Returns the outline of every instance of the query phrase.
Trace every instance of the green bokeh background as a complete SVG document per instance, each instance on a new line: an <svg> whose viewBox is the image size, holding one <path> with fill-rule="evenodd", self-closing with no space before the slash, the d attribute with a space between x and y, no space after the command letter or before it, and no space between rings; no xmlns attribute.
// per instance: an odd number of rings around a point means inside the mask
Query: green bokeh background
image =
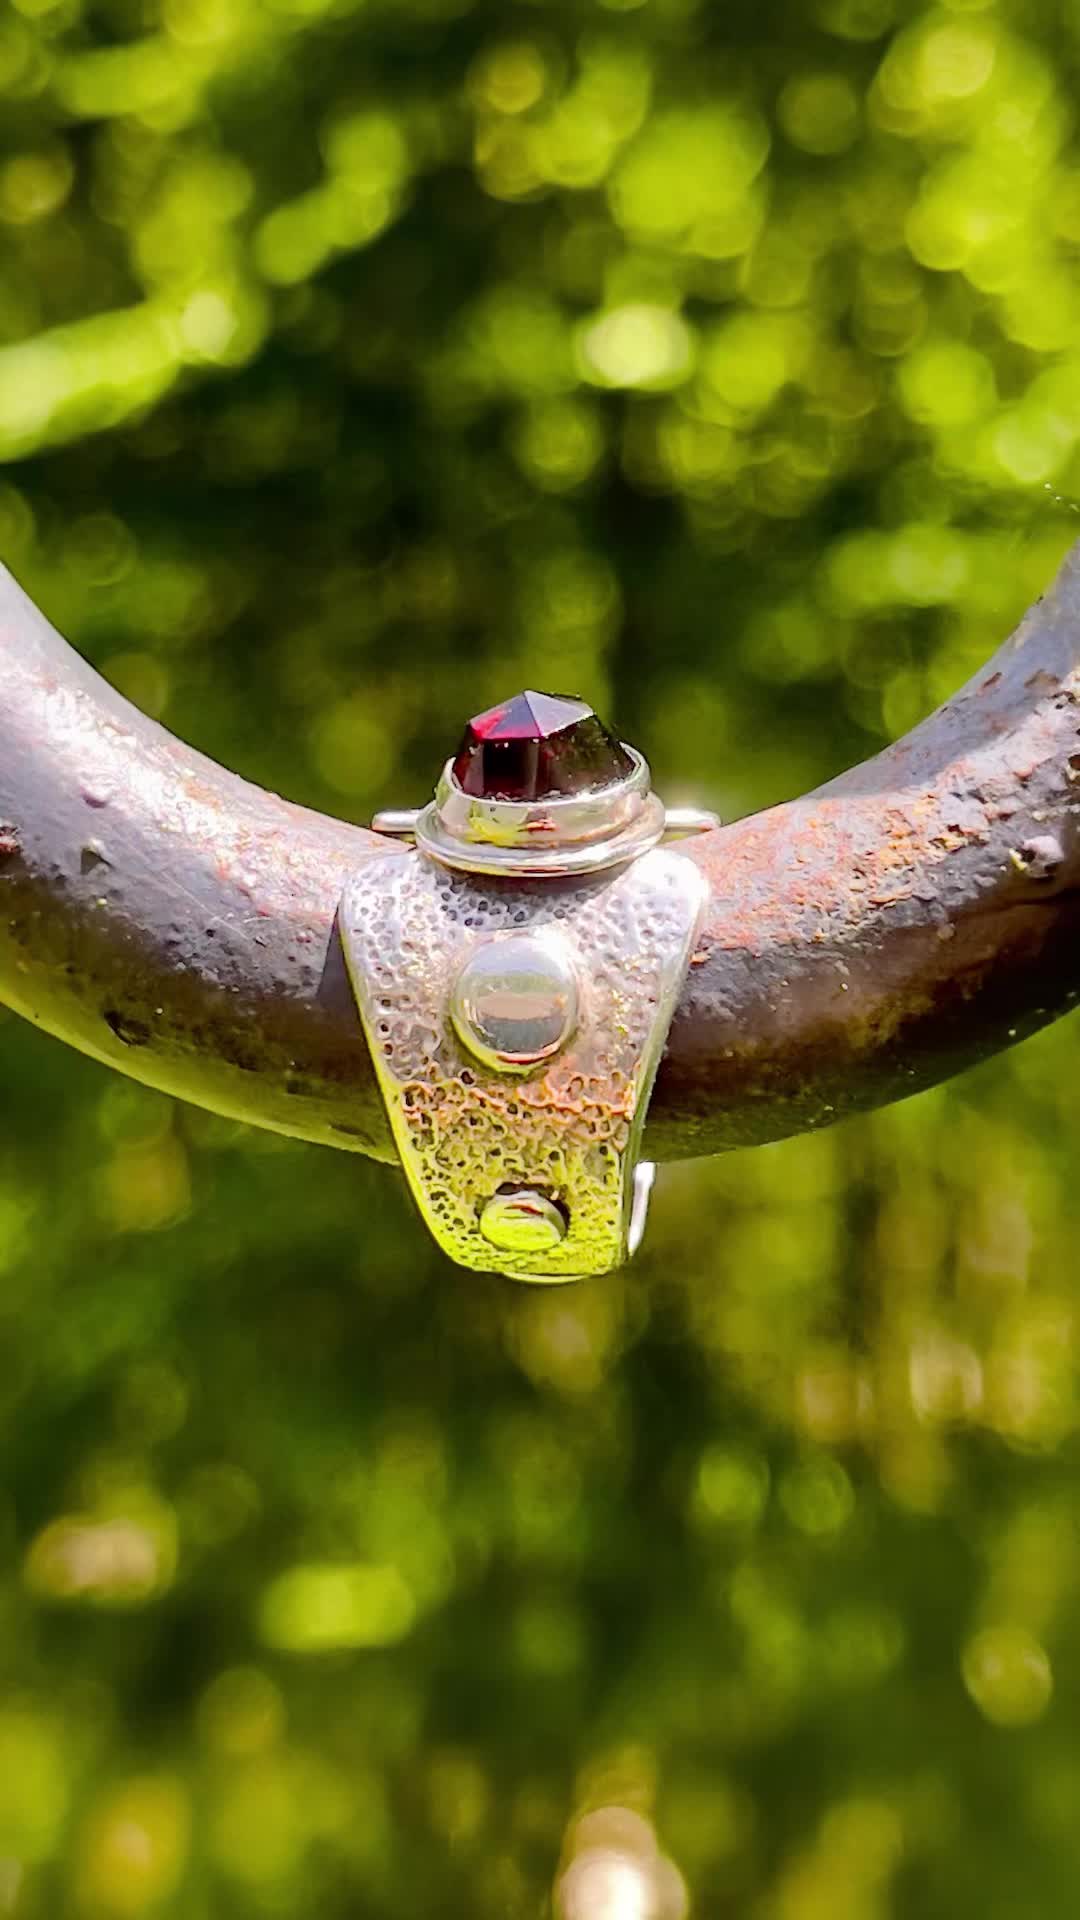
<svg viewBox="0 0 1080 1920"><path fill-rule="evenodd" d="M452 1271L428 1245L392 1171L235 1127L123 1082L0 1014L0 1915L235 1920L424 1916L796 1920L1071 1920L1080 1901L1077 1033L1068 1023L948 1088L820 1136L664 1173L640 1261L605 1283L540 1293ZM880 747L965 679L1046 583L1074 533L1080 484L1080 10L1075 1L662 0L14 0L0 23L0 555L83 653L147 712L252 779L350 817L423 796L463 717L523 682L579 690L647 751L665 795L742 813L800 791Z"/></svg>

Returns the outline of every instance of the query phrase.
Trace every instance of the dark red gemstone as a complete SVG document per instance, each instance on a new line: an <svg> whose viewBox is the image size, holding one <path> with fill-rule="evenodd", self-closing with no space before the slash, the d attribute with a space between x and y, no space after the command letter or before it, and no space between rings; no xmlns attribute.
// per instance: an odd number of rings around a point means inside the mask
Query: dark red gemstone
<svg viewBox="0 0 1080 1920"><path fill-rule="evenodd" d="M606 787L631 775L634 762L586 703L574 697L526 691L470 719L452 767L458 786L473 797L531 802Z"/></svg>

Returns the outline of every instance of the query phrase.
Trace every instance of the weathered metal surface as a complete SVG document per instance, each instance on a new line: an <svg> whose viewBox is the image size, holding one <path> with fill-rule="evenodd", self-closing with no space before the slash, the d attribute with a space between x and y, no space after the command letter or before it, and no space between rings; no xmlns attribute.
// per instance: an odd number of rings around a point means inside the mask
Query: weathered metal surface
<svg viewBox="0 0 1080 1920"><path fill-rule="evenodd" d="M810 796L689 842L679 852L703 866L713 890L650 1110L646 1151L669 1159L779 1137L915 1091L1011 1043L1064 1012L1080 994L1080 548L1047 594L979 677L903 741ZM316 1141L390 1157L394 1154L334 926L345 876L386 842L257 790L186 748L108 689L71 651L6 574L0 575L0 999L57 1036L136 1078L235 1117Z"/></svg>

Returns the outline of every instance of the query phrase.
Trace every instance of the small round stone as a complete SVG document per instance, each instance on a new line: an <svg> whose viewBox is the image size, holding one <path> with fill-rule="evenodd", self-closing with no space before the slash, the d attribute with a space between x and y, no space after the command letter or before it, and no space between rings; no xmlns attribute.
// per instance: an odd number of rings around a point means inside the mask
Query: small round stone
<svg viewBox="0 0 1080 1920"><path fill-rule="evenodd" d="M497 1191L486 1204L479 1220L480 1231L492 1245L504 1251L535 1254L551 1250L561 1243L567 1232L568 1222L564 1211L548 1196L536 1189L522 1188Z"/></svg>
<svg viewBox="0 0 1080 1920"><path fill-rule="evenodd" d="M523 933L491 938L474 947L451 991L450 1014L461 1043L480 1061L499 1070L527 1069L553 1056L563 1047L575 1028L578 1008L577 980L570 957L557 937Z"/></svg>

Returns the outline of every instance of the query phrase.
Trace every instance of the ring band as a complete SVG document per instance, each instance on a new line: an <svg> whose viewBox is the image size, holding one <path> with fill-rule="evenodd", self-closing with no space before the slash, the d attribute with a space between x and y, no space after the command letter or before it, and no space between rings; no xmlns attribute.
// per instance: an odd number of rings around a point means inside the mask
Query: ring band
<svg viewBox="0 0 1080 1920"><path fill-rule="evenodd" d="M615 875L535 886L451 871L420 854L400 853L370 860L353 876L342 898L341 930L352 981L404 1170L428 1227L446 1252L464 1266L539 1281L563 1281L606 1272L627 1258L642 1231L651 1175L636 1162L647 1102L692 945L706 887L695 864L659 847L624 865ZM460 986L470 969L479 976L471 1002Z"/></svg>
<svg viewBox="0 0 1080 1920"><path fill-rule="evenodd" d="M420 1211L443 1250L465 1266L545 1283L607 1272L632 1254L642 1237L655 1168L637 1159L648 1101L707 892L698 866L658 844L665 835L693 833L718 824L714 815L686 808L668 812L653 791L644 757L610 735L583 701L530 692L474 718L426 808L377 814L375 828L413 845L366 862L344 889L339 921L349 972L400 1158Z"/></svg>

